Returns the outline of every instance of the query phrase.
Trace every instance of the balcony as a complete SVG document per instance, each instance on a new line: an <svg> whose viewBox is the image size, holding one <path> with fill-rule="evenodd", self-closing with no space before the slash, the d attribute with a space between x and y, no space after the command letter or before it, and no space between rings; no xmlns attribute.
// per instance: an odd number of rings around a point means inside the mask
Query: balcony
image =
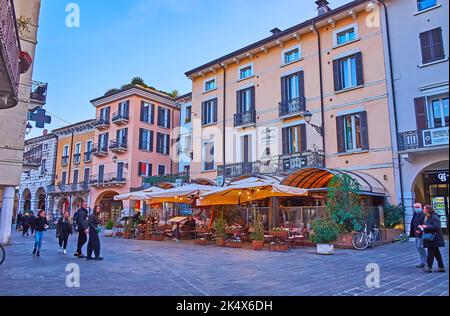
<svg viewBox="0 0 450 316"><path fill-rule="evenodd" d="M108 152L108 146L105 144L94 144L93 148L92 149L92 155L94 155L96 157L103 157L107 156Z"/></svg>
<svg viewBox="0 0 450 316"><path fill-rule="evenodd" d="M0 84L0 98L5 101L0 102L0 109L4 109L11 108L17 105L18 101L18 90L20 75L22 71L19 62L21 57L20 42L14 7L12 0L2 0L0 3L0 76L1 79ZM27 70L25 67L23 71Z"/></svg>
<svg viewBox="0 0 450 316"><path fill-rule="evenodd" d="M306 98L304 97L298 97L300 98L295 98L290 100L286 102L279 103L279 114L280 118L285 118L298 115L302 115L306 110Z"/></svg>
<svg viewBox="0 0 450 316"><path fill-rule="evenodd" d="M84 162L87 163L91 162L92 160L92 152L85 152L84 155Z"/></svg>
<svg viewBox="0 0 450 316"><path fill-rule="evenodd" d="M398 151L410 151L420 149L426 150L427 149L439 146L449 146L449 126L445 127L423 130L419 130L402 132L398 134Z"/></svg>
<svg viewBox="0 0 450 316"><path fill-rule="evenodd" d="M164 182L173 183L174 183L178 180L180 180L184 183L189 183L190 179L190 175L188 171L183 173L169 175L159 176L157 176L143 177L143 187L146 188L152 187Z"/></svg>
<svg viewBox="0 0 450 316"><path fill-rule="evenodd" d="M77 193L88 192L89 190L89 183L85 182L81 183L73 184L64 184L52 185L47 187L47 193L49 194L53 194L66 193L64 194Z"/></svg>
<svg viewBox="0 0 450 316"><path fill-rule="evenodd" d="M90 181L89 182L90 186L95 188L106 187L111 187L124 186L126 183L126 176L124 175L118 176L117 173L111 173L109 174L104 174L103 176L95 175L90 177Z"/></svg>
<svg viewBox="0 0 450 316"><path fill-rule="evenodd" d="M238 113L234 115L234 126L237 127L245 127L252 126L256 124L256 110L251 110L244 112Z"/></svg>
<svg viewBox="0 0 450 316"><path fill-rule="evenodd" d="M127 113L116 112L113 114L112 121L113 123L117 125L124 125L128 124L129 120L129 114Z"/></svg>
<svg viewBox="0 0 450 316"><path fill-rule="evenodd" d="M119 154L122 154L127 152L128 148L127 143L127 139L123 139L121 140L115 140L111 141L109 148L112 152Z"/></svg>
<svg viewBox="0 0 450 316"><path fill-rule="evenodd" d="M30 94L30 101L32 104L36 104L40 107L41 107L46 104L48 84L36 81L32 81L32 88Z"/></svg>
<svg viewBox="0 0 450 316"><path fill-rule="evenodd" d="M68 166L69 162L69 156L62 156L61 159L61 166L66 167L64 166Z"/></svg>
<svg viewBox="0 0 450 316"><path fill-rule="evenodd" d="M307 152L289 155L286 155L271 157L264 161L246 162L222 165L223 166L218 166L218 176L222 176L226 178L231 178L238 177L242 175L265 174L281 175L290 173L299 169L309 167L316 167L320 168L324 167L324 163L325 161L323 152Z"/></svg>
<svg viewBox="0 0 450 316"><path fill-rule="evenodd" d="M110 124L109 119L108 120L100 117L101 118L97 118L94 123L94 127L98 130L105 130L109 128Z"/></svg>
<svg viewBox="0 0 450 316"><path fill-rule="evenodd" d="M23 165L25 170L28 170L37 169L41 166L42 158L42 144L39 145L34 147L25 152L23 156Z"/></svg>
<svg viewBox="0 0 450 316"><path fill-rule="evenodd" d="M79 165L81 162L81 154L74 154L73 159L73 164L75 165Z"/></svg>

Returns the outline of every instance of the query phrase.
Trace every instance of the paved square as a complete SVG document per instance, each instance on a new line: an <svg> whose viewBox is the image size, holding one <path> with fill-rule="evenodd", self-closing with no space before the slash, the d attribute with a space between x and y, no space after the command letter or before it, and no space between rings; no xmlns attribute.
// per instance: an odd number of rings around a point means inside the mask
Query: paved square
<svg viewBox="0 0 450 316"><path fill-rule="evenodd" d="M314 253L314 248L295 249L289 253L277 253L266 251L258 252L248 249L231 249L212 246L200 246L189 243L139 241L114 238L102 238L102 254L106 259L101 262L92 262L72 257L76 242L75 237L71 237L68 255L58 254L57 249L57 242L53 231L48 231L45 236L41 258L34 258L31 254L34 238L24 238L15 233L12 245L6 248L7 254L6 262L0 268L0 295L169 295L180 296L203 295L246 296L363 295L433 295L448 296L449 278L448 272L427 274L416 268L417 256L414 243L394 244L360 252L349 250L338 250L334 256L319 256ZM381 269L381 288L368 289L365 281L367 276L366 266L371 263L377 263ZM81 288L67 288L65 282L67 274L65 268L68 263L78 263L80 268ZM445 264L448 264L448 251L446 247L443 251Z"/></svg>

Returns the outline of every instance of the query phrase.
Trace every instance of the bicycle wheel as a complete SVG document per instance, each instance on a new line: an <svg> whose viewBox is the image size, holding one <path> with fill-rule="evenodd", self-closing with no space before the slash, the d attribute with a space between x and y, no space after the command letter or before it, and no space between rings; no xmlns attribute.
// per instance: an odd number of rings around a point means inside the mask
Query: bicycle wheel
<svg viewBox="0 0 450 316"><path fill-rule="evenodd" d="M0 245L0 264L1 266L4 261L6 256L6 254L4 248Z"/></svg>
<svg viewBox="0 0 450 316"><path fill-rule="evenodd" d="M369 241L367 236L361 233L356 233L352 240L352 244L355 249L360 250L366 250L369 245Z"/></svg>

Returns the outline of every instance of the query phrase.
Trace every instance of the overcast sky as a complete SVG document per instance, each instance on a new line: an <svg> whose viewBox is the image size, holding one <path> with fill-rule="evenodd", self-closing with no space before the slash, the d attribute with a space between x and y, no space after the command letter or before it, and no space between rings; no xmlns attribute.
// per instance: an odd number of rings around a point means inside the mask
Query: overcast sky
<svg viewBox="0 0 450 316"><path fill-rule="evenodd" d="M202 64L266 37L274 27L285 29L316 15L314 0L80 0L76 1L58 0L42 0L37 49L34 68L34 80L49 82L47 105L44 107L52 116L52 124L48 126L49 130L94 117L95 112L89 101L102 95L111 88L118 88L135 76L141 76L147 84L166 91L177 90L181 93L190 92L192 83L184 76L185 72ZM66 27L66 6L70 3L76 3L80 9L80 28L70 28ZM335 8L351 0L330 0L330 7ZM39 136L43 131L34 128L29 137Z"/></svg>

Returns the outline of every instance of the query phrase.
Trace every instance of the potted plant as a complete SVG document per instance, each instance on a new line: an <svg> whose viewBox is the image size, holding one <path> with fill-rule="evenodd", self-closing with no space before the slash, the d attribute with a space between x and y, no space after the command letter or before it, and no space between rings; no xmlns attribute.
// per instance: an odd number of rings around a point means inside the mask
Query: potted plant
<svg viewBox="0 0 450 316"><path fill-rule="evenodd" d="M152 225L151 221L148 221L146 227L145 236L145 240L151 240L152 238Z"/></svg>
<svg viewBox="0 0 450 316"><path fill-rule="evenodd" d="M204 238L200 238L195 240L195 244L199 245L204 246L208 244L208 241Z"/></svg>
<svg viewBox="0 0 450 316"><path fill-rule="evenodd" d="M113 237L114 235L114 221L110 219L110 220L106 222L105 226L104 235L106 237Z"/></svg>
<svg viewBox="0 0 450 316"><path fill-rule="evenodd" d="M250 236L252 240L252 244L253 250L262 250L264 246L264 228L261 219L261 215L258 213L256 213L254 219L255 217L255 222L254 226L253 231Z"/></svg>
<svg viewBox="0 0 450 316"><path fill-rule="evenodd" d="M270 246L270 250L273 251L281 252L285 252L290 250L289 245L281 241L273 241L275 242L271 242Z"/></svg>
<svg viewBox="0 0 450 316"><path fill-rule="evenodd" d="M129 220L125 226L124 230L124 234L123 235L125 239L130 239L132 238L133 226L133 221L131 220Z"/></svg>
<svg viewBox="0 0 450 316"><path fill-rule="evenodd" d="M289 234L289 230L282 227L275 227L270 230L270 234L274 237L282 237L287 238Z"/></svg>
<svg viewBox="0 0 450 316"><path fill-rule="evenodd" d="M223 216L223 214L219 214L221 215L217 218L215 226L216 236L216 244L221 247L224 247L226 243L225 242L225 222Z"/></svg>
<svg viewBox="0 0 450 316"><path fill-rule="evenodd" d="M399 236L402 232L402 228L403 220L405 215L405 211L404 207L388 204L384 208L384 223L380 232L381 240L386 241L393 242L397 236Z"/></svg>
<svg viewBox="0 0 450 316"><path fill-rule="evenodd" d="M310 237L313 242L317 244L317 253L324 255L330 255L334 254L334 246L332 243L338 238L339 230L339 226L334 221L326 219L318 219L312 222L312 229Z"/></svg>

